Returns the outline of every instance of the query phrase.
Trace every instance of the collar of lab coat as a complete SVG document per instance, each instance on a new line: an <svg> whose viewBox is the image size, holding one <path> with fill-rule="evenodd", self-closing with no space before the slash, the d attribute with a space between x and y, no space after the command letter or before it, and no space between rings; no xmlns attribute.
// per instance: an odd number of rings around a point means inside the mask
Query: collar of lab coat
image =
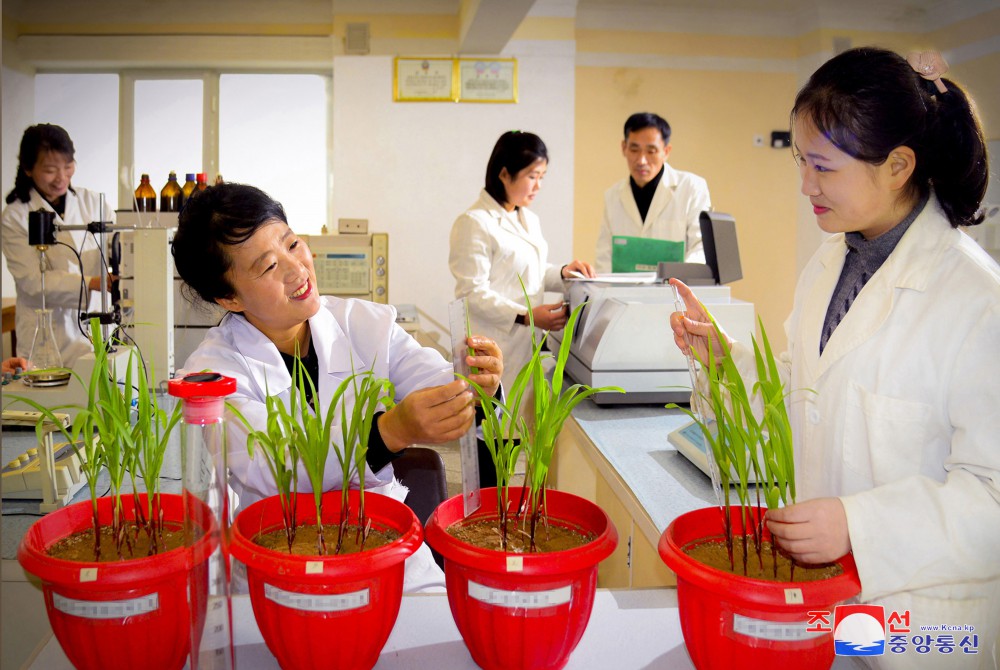
<svg viewBox="0 0 1000 670"><path fill-rule="evenodd" d="M630 178L626 178L620 183L618 195L623 207L630 218L638 225L644 228L646 224L652 225L666 208L672 200L679 183L679 175L668 163L664 163L663 172L655 192L644 222L640 215L631 187Z"/></svg>
<svg viewBox="0 0 1000 670"><path fill-rule="evenodd" d="M509 212L492 197L484 188L480 196L480 205L490 216L496 220L499 227L523 239L538 250L540 237L535 230L535 217L522 207Z"/></svg>
<svg viewBox="0 0 1000 670"><path fill-rule="evenodd" d="M843 267L847 250L843 234L834 235L826 243L820 257L821 272L818 280L813 283L804 307L803 329L804 358L808 365L815 367L816 377L823 374L839 360L873 336L886 322L901 292L907 290L926 291L930 268L937 267L947 247L952 246L960 232L950 227L937 199L932 196L923 210L903 236L893 251L864 287L831 337L821 357L819 353L819 340L829 302Z"/></svg>
<svg viewBox="0 0 1000 670"><path fill-rule="evenodd" d="M324 296L320 309L309 320L311 341L318 360L320 373L320 398L329 398L332 394L328 385L332 382L338 383L341 379L351 374L352 351L348 339L341 326L327 308ZM272 341L244 317L238 314L230 314L225 318L234 320L233 328L239 331L235 339L238 348L251 367L259 369L262 385L266 379L265 391L269 394L281 394L291 389L291 377L282 357ZM366 369L367 363L355 357L354 363L358 370Z"/></svg>
<svg viewBox="0 0 1000 670"><path fill-rule="evenodd" d="M77 199L77 195L71 190L67 190L63 216L60 216L54 209L48 201L33 187L30 189L29 211L34 211L40 208L55 213L57 218L63 223L73 220L76 216L79 206Z"/></svg>

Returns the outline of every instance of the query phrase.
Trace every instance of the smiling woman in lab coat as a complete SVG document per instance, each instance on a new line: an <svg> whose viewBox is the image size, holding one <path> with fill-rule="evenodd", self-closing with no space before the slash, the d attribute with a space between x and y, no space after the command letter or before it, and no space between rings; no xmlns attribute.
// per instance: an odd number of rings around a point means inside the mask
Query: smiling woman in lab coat
<svg viewBox="0 0 1000 670"><path fill-rule="evenodd" d="M545 330L561 330L569 316L563 301L542 305L545 291L564 292L564 279L576 273L588 277L595 276L591 264L575 260L561 267L548 263L548 246L543 236L538 217L528 209L539 191L548 166L547 150L541 138L531 133L509 130L498 139L488 163L484 188L476 202L454 222L450 238L449 267L456 281L455 297L468 299L472 330L493 338L504 352L505 368L503 382L508 389L531 354L531 336L526 304L519 277L530 299L535 326Z"/></svg>
<svg viewBox="0 0 1000 670"><path fill-rule="evenodd" d="M768 526L784 550L805 563L827 562L852 550L862 585L861 599L910 617L906 652L870 658L881 668L999 667L1000 618L1000 267L958 227L979 224L988 171L982 132L966 94L954 83L939 77L946 68L938 54L912 54L909 62L889 51L865 47L844 52L821 67L798 94L792 114L794 144L802 179L802 193L810 199L820 228L831 234L802 271L787 328L789 351L783 356L794 440L799 503L768 513ZM689 312L670 317L676 343L686 351L685 333L703 356L709 328L705 313L690 291L680 285ZM935 642L929 654L916 653L911 636L928 634L920 626L974 626L929 634L951 636L953 653L944 654ZM753 379L753 353L737 344L732 353L746 379ZM969 653L976 634L977 653Z"/></svg>
<svg viewBox="0 0 1000 670"><path fill-rule="evenodd" d="M42 282L38 251L28 244L28 213L39 209L55 213L57 225L81 225L102 220L113 220L113 213L109 207L101 219L100 194L71 184L76 168L74 145L68 133L58 125L39 124L25 129L19 149L19 163L14 187L6 198L7 205L2 212L2 248L16 288L16 333L24 354L29 354L35 330L36 320L35 310L42 307ZM45 290L45 306L52 311L53 332L65 366L71 367L78 357L92 349L90 343L80 326L79 312L100 309L96 294L100 289L101 259L95 237L81 230L56 232L57 244L46 251Z"/></svg>
<svg viewBox="0 0 1000 670"><path fill-rule="evenodd" d="M414 443L437 444L456 439L467 431L474 419L473 397L465 381L455 379L450 365L434 349L424 348L395 323L395 311L391 306L319 295L311 252L289 226L282 206L255 187L228 183L212 187L191 198L182 210L172 250L179 276L206 301L218 303L229 312L183 365L186 371L212 370L236 378L238 391L228 399L253 423L262 429L267 421L265 398L274 394L287 400L291 385L290 369L297 346L317 389L319 410L324 414L336 388L354 370L370 370L394 383L398 405L377 416L372 428L367 459L366 487L402 500L406 490L393 478L392 457ZM243 506L276 492L274 481L262 458L248 459L245 429L235 420L228 422L230 483ZM471 378L494 394L503 368L500 350L489 338L471 337L469 343L477 352L467 360L481 372ZM408 560L404 588L409 591L444 582L428 550L424 547ZM324 491L342 487L339 463L331 457L323 481ZM309 479L300 471L300 491L309 491Z"/></svg>

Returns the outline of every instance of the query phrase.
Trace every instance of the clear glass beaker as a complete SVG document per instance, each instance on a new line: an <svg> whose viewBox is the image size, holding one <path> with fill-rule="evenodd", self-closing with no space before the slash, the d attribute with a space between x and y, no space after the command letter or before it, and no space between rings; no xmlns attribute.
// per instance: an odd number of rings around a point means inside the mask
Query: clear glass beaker
<svg viewBox="0 0 1000 670"><path fill-rule="evenodd" d="M62 368L62 363L61 353L55 338L52 323L52 309L35 309L36 327L28 360L31 362L33 368L38 369Z"/></svg>
<svg viewBox="0 0 1000 670"><path fill-rule="evenodd" d="M226 430L223 416L225 397L236 390L235 379L214 373L196 373L168 382L169 394L183 401L181 453L186 545L193 550L193 567L189 574L189 602L191 610L191 636L190 669L232 670L234 663L232 607L229 583L230 570L229 555L231 508L227 482Z"/></svg>

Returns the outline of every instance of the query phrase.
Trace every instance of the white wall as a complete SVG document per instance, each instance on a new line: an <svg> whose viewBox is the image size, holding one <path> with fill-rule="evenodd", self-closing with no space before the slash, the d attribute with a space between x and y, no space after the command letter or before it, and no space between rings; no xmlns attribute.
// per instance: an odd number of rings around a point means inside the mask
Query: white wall
<svg viewBox="0 0 1000 670"><path fill-rule="evenodd" d="M2 69L2 148L2 172L0 172L0 183L4 197L13 187L17 169L17 156L23 130L33 123L34 113L34 75L8 65L6 55L12 51L9 43L5 41L3 47L5 62ZM4 298L16 296L13 280L7 269L6 260L3 257L0 273L0 292Z"/></svg>
<svg viewBox="0 0 1000 670"><path fill-rule="evenodd" d="M515 129L534 132L544 139L550 155L549 170L533 210L539 215L550 250L550 262L562 264L571 260L573 219L574 85L574 59L570 49L557 53L522 55L533 49L531 43L511 43L509 55L519 58L518 104L396 103L392 100L392 58L379 56L343 56L334 58L333 111L333 218L367 218L371 231L388 232L390 244L390 303L413 303L443 324L447 324L447 303L454 299L454 281L447 267L449 235L453 221L474 202L483 186L486 165L496 139L505 131ZM433 330L425 320L422 329Z"/></svg>

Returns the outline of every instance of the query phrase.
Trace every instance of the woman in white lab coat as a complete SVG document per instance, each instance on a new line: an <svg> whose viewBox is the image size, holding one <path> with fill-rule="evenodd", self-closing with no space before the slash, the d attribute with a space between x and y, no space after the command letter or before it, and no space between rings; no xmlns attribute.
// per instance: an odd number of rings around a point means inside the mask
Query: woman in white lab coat
<svg viewBox="0 0 1000 670"><path fill-rule="evenodd" d="M86 189L73 187L71 181L75 171L74 145L68 133L61 127L49 124L39 124L26 129L21 140L15 186L7 196L2 216L2 248L16 288L16 332L22 354L29 355L36 326L36 309L42 308L42 283L39 252L28 244L28 213L40 209L55 213L57 225L81 225L103 220L113 221L113 213L107 206L102 218L99 194ZM53 332L65 366L71 367L77 358L92 348L79 319L80 312L99 308L100 277L102 263L95 235L80 231L59 231L55 236L58 244L46 250L45 287L45 307L52 310Z"/></svg>
<svg viewBox="0 0 1000 670"><path fill-rule="evenodd" d="M548 165L547 149L539 136L528 132L508 131L498 139L487 166L484 188L475 203L454 222L450 236L449 267L456 281L455 298L467 298L472 329L495 340L504 353L504 385L508 388L531 354L531 335L527 307L521 280L531 302L534 324L538 329L559 331L569 318L564 302L543 304L545 291L564 292L564 279L574 275L595 277L591 264L576 259L561 267L548 262L548 246L543 236L538 217L528 209L538 193Z"/></svg>
<svg viewBox="0 0 1000 670"><path fill-rule="evenodd" d="M288 400L291 383L290 369L297 346L318 391L318 410L325 413L335 388L355 370L372 369L376 375L388 378L395 386L397 406L377 415L370 437L365 486L402 500L407 492L393 477L391 458L413 443L436 444L456 439L468 430L474 418L473 397L465 382L454 378L451 365L434 350L422 347L395 322L395 310L390 306L319 295L311 254L306 244L291 231L281 205L255 187L230 183L214 186L191 198L182 211L172 250L179 275L204 300L218 303L229 312L183 365L187 372L207 369L237 378L237 391L229 399L251 423L263 428L267 419L265 400L271 394ZM239 421L228 421L230 484L244 506L277 491L263 458L248 458L245 431ZM503 366L500 350L488 338L472 337L469 344L477 351L468 361L482 371L472 378L491 392L496 392ZM444 582L426 546L408 560L404 587L408 592ZM324 490L339 489L343 484L338 462L331 457L323 481ZM299 476L300 491L311 490L303 471Z"/></svg>
<svg viewBox="0 0 1000 670"><path fill-rule="evenodd" d="M988 178L983 134L965 93L954 83L939 78L946 67L936 54L912 54L911 64L893 52L866 48L847 51L821 67L798 94L792 114L795 149L802 176L802 193L810 198L820 228L831 234L801 274L787 328L789 350L784 356L795 450L799 503L768 513L768 527L786 552L803 562L820 564L852 551L862 584L861 601L884 606L885 615L909 613L906 651L871 658L882 667L998 667L1000 622L1000 279L999 266L958 227L982 222L980 207ZM685 331L703 356L709 330L704 310L683 286L688 312L670 317L678 347L686 351ZM976 629L929 634L951 636L954 652L943 654L935 641L929 654L917 653L911 636L928 634L921 626L972 626ZM732 352L746 378L753 378L753 354L739 343Z"/></svg>

